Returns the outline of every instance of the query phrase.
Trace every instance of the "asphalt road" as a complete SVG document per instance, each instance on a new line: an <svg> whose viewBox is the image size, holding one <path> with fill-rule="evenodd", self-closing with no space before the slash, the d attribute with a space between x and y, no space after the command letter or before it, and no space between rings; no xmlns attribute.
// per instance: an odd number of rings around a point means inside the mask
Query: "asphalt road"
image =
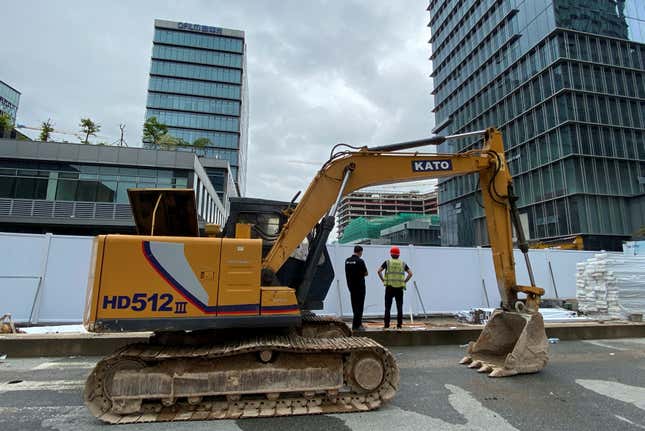
<svg viewBox="0 0 645 431"><path fill-rule="evenodd" d="M406 430L497 430L645 430L645 339L562 342L551 346L551 362L542 373L503 379L492 379L455 364L465 350L456 346L407 347L393 349L401 368L401 388L393 402L378 411L365 413L262 419L250 419L207 422L182 422L115 426L118 431L145 430L212 430L243 431L292 430ZM0 364L0 430L14 431L27 430L105 430L109 427L92 418L83 405L81 399L83 381L98 358L74 357L70 358L50 358L8 359Z"/></svg>

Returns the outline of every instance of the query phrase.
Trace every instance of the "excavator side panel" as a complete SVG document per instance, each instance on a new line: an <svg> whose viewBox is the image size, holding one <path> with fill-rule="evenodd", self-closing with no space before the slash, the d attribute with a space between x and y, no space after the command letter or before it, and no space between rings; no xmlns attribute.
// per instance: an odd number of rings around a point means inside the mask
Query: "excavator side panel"
<svg viewBox="0 0 645 431"><path fill-rule="evenodd" d="M261 244L260 240L184 237L162 237L109 235L98 239L93 276L90 280L85 325L90 332L127 331L164 331L253 326L297 326L301 315L292 311L297 304L295 295L281 294L285 312L262 315L260 298Z"/></svg>
<svg viewBox="0 0 645 431"><path fill-rule="evenodd" d="M222 239L221 272L219 277L218 308L220 315L235 315L246 316L259 315L260 301L261 244L260 240L246 239L234 239L227 238Z"/></svg>

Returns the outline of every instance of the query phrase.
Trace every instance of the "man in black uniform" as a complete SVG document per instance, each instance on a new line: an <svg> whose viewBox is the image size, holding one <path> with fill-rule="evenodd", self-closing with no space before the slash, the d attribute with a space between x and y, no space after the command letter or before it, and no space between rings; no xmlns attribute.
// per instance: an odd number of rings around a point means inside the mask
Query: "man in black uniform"
<svg viewBox="0 0 645 431"><path fill-rule="evenodd" d="M347 283L350 292L353 314L353 319L352 330L362 330L366 329L362 325L362 319L364 303L366 291L365 282L365 278L368 274L366 266L364 262L361 258L363 249L360 245L354 246L354 254L345 260L345 271Z"/></svg>

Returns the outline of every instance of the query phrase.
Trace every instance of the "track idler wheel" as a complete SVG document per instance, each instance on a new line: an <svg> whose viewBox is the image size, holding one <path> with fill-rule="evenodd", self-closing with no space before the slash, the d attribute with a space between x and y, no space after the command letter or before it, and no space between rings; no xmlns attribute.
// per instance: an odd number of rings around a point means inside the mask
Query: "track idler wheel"
<svg viewBox="0 0 645 431"><path fill-rule="evenodd" d="M385 373L385 366L380 357L370 352L354 353L349 359L350 363L347 370L347 379L353 389L358 392L368 392L373 390L378 387L382 383Z"/></svg>
<svg viewBox="0 0 645 431"><path fill-rule="evenodd" d="M137 370L146 366L142 361L127 359L114 361L108 360L101 361L88 377L84 392L84 399L91 412L97 417L107 414L112 413L119 415L134 413L141 411L142 399L128 399L114 400L111 393L114 383L114 376L118 371L129 370Z"/></svg>

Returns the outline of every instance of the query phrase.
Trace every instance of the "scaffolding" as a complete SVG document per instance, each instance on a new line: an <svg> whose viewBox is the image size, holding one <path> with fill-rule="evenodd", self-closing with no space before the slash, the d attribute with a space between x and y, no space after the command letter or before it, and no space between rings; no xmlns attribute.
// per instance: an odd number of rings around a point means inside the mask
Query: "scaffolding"
<svg viewBox="0 0 645 431"><path fill-rule="evenodd" d="M428 214L410 213L400 213L395 215L372 218L359 217L351 221L345 228L342 237L338 239L341 244L349 243L364 239L373 239L380 238L382 230L410 220L421 218L428 218Z"/></svg>

